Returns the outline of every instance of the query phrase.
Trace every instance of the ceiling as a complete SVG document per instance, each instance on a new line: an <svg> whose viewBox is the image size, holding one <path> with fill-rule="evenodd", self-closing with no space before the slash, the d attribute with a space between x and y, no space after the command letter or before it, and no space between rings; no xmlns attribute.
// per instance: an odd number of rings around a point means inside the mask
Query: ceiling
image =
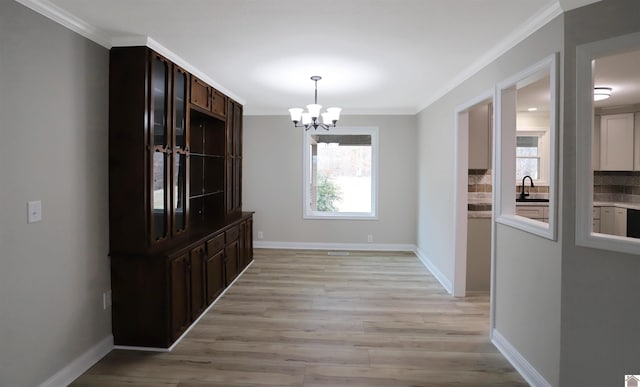
<svg viewBox="0 0 640 387"><path fill-rule="evenodd" d="M638 65L640 62L640 50L637 50L603 57L595 60L593 75L595 87L607 87L612 88L611 98L600 101L594 102L595 108L613 108L640 103L640 68Z"/></svg>
<svg viewBox="0 0 640 387"><path fill-rule="evenodd" d="M288 107L300 107L313 102L313 82L309 79L313 74L324 77L318 84L318 104L343 107L343 114L415 114L561 12L596 1L594 0L436 0L92 0L17 0L107 47L153 42L152 48L163 48L170 58L194 73L244 104L246 114L285 114Z"/></svg>

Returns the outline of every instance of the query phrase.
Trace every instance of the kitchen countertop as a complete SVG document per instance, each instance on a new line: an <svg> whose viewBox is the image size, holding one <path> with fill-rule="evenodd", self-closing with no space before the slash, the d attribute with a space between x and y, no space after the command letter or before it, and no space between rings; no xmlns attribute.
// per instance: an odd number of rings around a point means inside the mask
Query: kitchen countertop
<svg viewBox="0 0 640 387"><path fill-rule="evenodd" d="M598 201L593 203L593 207L613 207L624 208L629 209L640 210L640 203L609 202ZM468 210L468 218L491 218L493 212L489 210L480 211ZM516 206L540 206L547 207L549 203L547 202L516 202ZM475 205L479 205L481 203L474 203ZM486 205L490 206L490 204L486 204Z"/></svg>
<svg viewBox="0 0 640 387"><path fill-rule="evenodd" d="M548 207L549 203L550 202L538 202L533 201L529 202L516 202L516 206L537 206Z"/></svg>
<svg viewBox="0 0 640 387"><path fill-rule="evenodd" d="M640 203L636 203L614 202L602 202L598 201L600 202L595 202L593 203L594 207L613 207L624 208L629 209L640 210Z"/></svg>

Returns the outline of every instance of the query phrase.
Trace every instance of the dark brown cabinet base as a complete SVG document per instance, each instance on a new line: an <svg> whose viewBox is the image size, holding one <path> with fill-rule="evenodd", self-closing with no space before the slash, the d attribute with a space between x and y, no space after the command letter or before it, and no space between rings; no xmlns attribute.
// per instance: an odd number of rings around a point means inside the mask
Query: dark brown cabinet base
<svg viewBox="0 0 640 387"><path fill-rule="evenodd" d="M152 347L169 348L225 289L250 262L251 250L251 235L252 213L242 212L242 105L194 76L149 47L113 47L110 54L109 135L109 222L113 304L112 319L115 344L121 346Z"/></svg>
<svg viewBox="0 0 640 387"><path fill-rule="evenodd" d="M113 304L113 332L115 345L140 347L169 348L244 269L252 261L253 255L247 249L244 257L240 247L250 244L246 230L252 227L252 213L243 213L233 220L221 225L214 231L185 239L181 245L157 255L112 255L111 259Z"/></svg>

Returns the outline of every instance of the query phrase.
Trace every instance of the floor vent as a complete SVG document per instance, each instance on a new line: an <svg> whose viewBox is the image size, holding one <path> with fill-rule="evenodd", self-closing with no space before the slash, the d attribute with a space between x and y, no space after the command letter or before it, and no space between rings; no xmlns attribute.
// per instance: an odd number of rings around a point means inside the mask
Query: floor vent
<svg viewBox="0 0 640 387"><path fill-rule="evenodd" d="M345 251L329 251L327 254L327 255L332 256L349 256L349 252Z"/></svg>

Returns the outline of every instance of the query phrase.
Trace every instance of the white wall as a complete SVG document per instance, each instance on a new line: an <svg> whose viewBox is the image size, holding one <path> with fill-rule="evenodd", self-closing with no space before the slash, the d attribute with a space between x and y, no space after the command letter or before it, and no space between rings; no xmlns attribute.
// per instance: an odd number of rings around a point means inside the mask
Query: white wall
<svg viewBox="0 0 640 387"><path fill-rule="evenodd" d="M454 277L454 258L453 254L454 234L453 226L454 210L454 114L456 107L478 96L499 82L521 71L551 54L562 50L563 17L558 17L446 95L419 113L418 118L419 170L418 201L418 248L451 283ZM550 242L539 237L501 225L496 231L496 280L495 329L552 385L559 385L560 349L560 286L561 242Z"/></svg>
<svg viewBox="0 0 640 387"><path fill-rule="evenodd" d="M244 120L243 187L243 209L255 211L254 239L261 230L265 235L262 241L274 246L292 246L297 243L301 246L321 246L325 244L336 244L370 246L415 246L416 234L415 228L416 220L416 124L414 116L342 116L338 126L345 127L358 127L373 126L379 128L379 163L378 220L334 220L302 219L303 173L302 147L304 129L294 128L285 111L281 116L246 116ZM373 235L373 244L367 243L367 235Z"/></svg>
<svg viewBox="0 0 640 387"><path fill-rule="evenodd" d="M576 131L585 128L576 128L575 79L575 46L621 35L640 32L640 3L636 0L608 0L569 12L565 16L566 33L565 44L565 66L564 136L563 140L565 170L564 180L571 183L564 185L564 206L560 211L565 224L562 230L564 240L562 274L562 327L561 386L608 386L623 385L624 374L640 374L640 254L625 254L575 246L575 156Z"/></svg>
<svg viewBox="0 0 640 387"><path fill-rule="evenodd" d="M111 314L102 310L102 292L110 287L108 248L107 142L108 126L108 51L97 45L13 1L0 0L0 253L0 386L31 386L40 384L92 347L111 335ZM27 224L26 203L30 200L42 200L43 222Z"/></svg>

